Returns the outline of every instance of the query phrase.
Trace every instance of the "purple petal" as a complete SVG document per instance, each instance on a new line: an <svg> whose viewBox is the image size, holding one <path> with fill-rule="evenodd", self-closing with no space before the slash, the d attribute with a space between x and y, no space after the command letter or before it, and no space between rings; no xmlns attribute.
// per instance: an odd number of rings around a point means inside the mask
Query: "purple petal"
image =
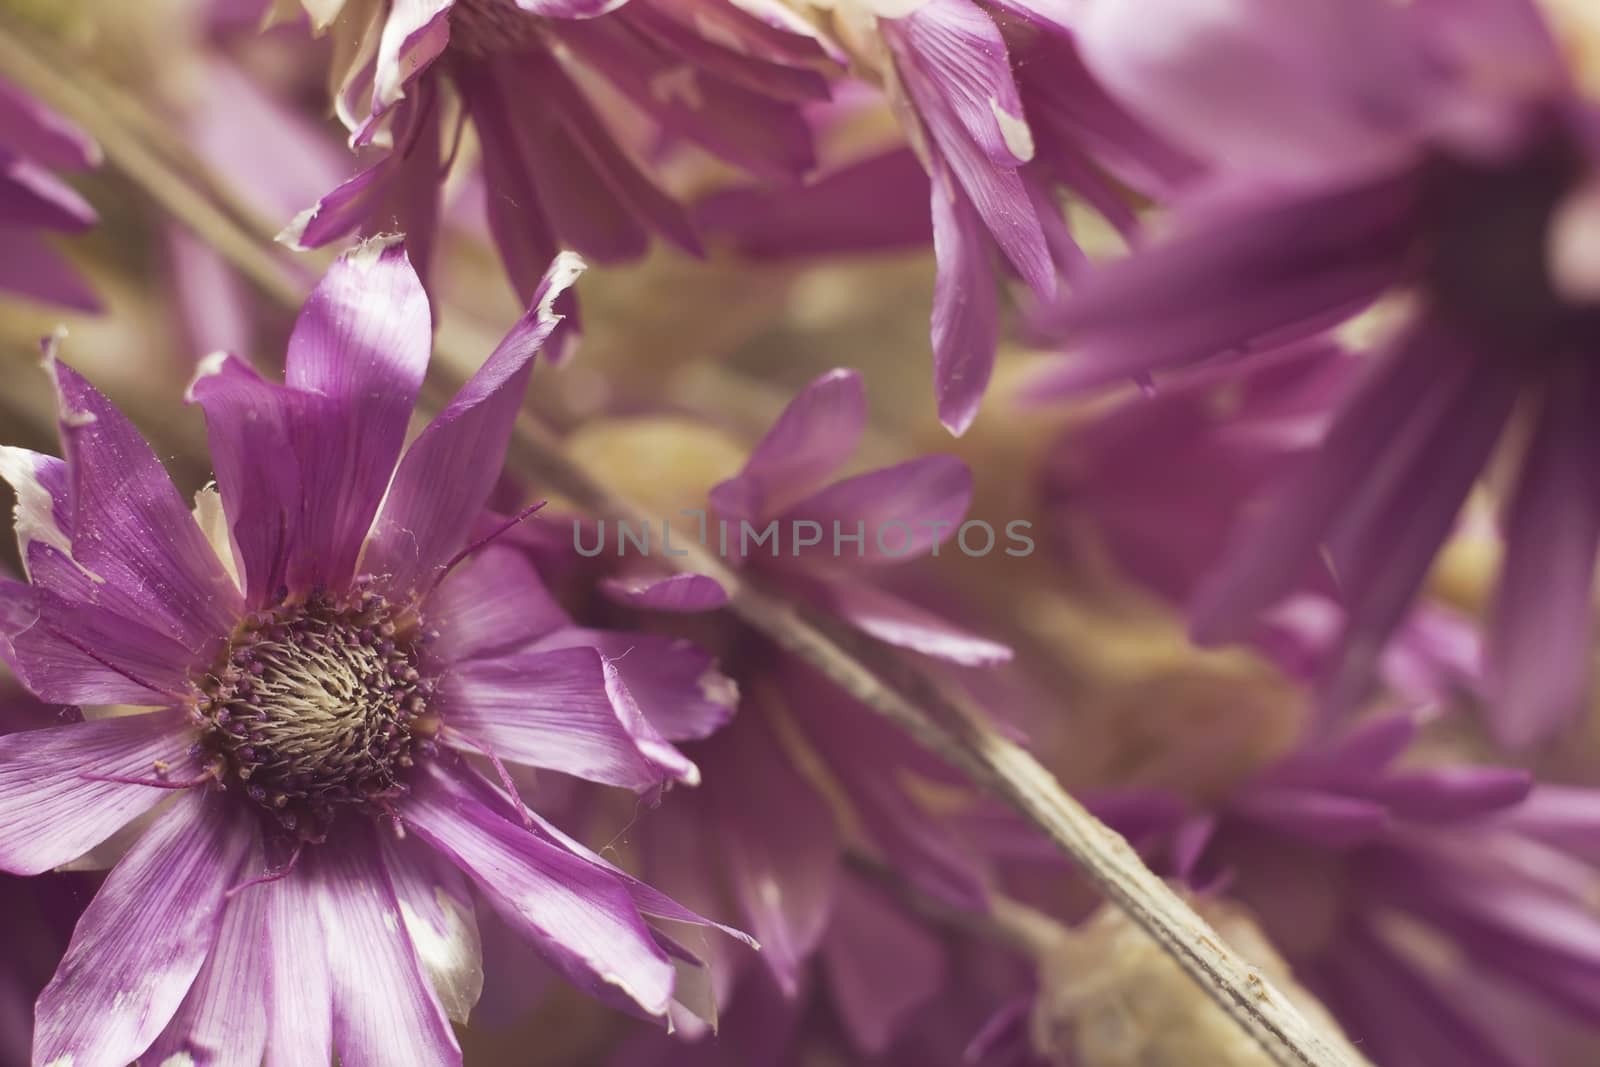
<svg viewBox="0 0 1600 1067"><path fill-rule="evenodd" d="M446 703L449 726L470 740L458 747L471 753L473 741L511 762L551 769L589 780L642 791L660 785L668 771L640 749L647 735L654 733L640 715L637 722L623 721L630 709L612 698L604 659L595 648L579 647L544 651L527 651L458 665L445 679L439 694Z"/></svg>
<svg viewBox="0 0 1600 1067"><path fill-rule="evenodd" d="M461 1053L448 1020L402 922L401 908L389 872L371 844L352 833L335 845L319 849L311 859L317 910L327 955L332 1001L332 1034L339 1061L347 1067L410 1067L417 1064L460 1065Z"/></svg>
<svg viewBox="0 0 1600 1067"><path fill-rule="evenodd" d="M697 613L721 608L728 603L728 593L717 580L705 575L686 573L660 577L651 572L605 578L599 583L601 591L609 598L623 605L646 610L682 613Z"/></svg>
<svg viewBox="0 0 1600 1067"><path fill-rule="evenodd" d="M317 394L329 402L317 405L316 416L295 427L299 447L304 508L301 550L291 562L291 581L296 587L347 582L353 575L357 557L394 469L433 345L428 300L402 246L393 238L370 240L340 258L313 291L296 322L286 357L286 384L292 389Z"/></svg>
<svg viewBox="0 0 1600 1067"><path fill-rule="evenodd" d="M98 221L94 209L74 190L38 164L15 155L0 144L0 225L19 228L39 228L71 232L82 231Z"/></svg>
<svg viewBox="0 0 1600 1067"><path fill-rule="evenodd" d="M439 630L438 652L442 660L458 663L476 659L491 659L522 648L571 623L566 614L550 594L532 561L520 549L490 544L451 573L425 602L425 617L428 625Z"/></svg>
<svg viewBox="0 0 1600 1067"><path fill-rule="evenodd" d="M931 328L934 357L934 380L940 422L953 434L962 435L976 416L994 366L999 326L998 285L992 249L969 199L950 185L949 176L937 170L932 192L933 235L937 262Z"/></svg>
<svg viewBox="0 0 1600 1067"><path fill-rule="evenodd" d="M1547 738L1581 712L1587 697L1594 609L1591 593L1600 528L1600 494L1594 489L1594 472L1600 460L1600 433L1592 416L1600 396L1600 380L1584 357L1568 358L1550 379L1537 429L1523 461L1520 485L1510 507L1505 560L1500 576L1486 658L1492 722L1502 743L1518 749Z"/></svg>
<svg viewBox="0 0 1600 1067"><path fill-rule="evenodd" d="M789 530L801 521L815 522L823 533L821 543L798 551L804 562L825 566L847 567L856 563L875 564L897 563L923 556L956 535L972 499L972 473L963 462L951 456L928 456L845 479L808 497L786 510L779 521ZM840 539L862 533L860 544Z"/></svg>
<svg viewBox="0 0 1600 1067"><path fill-rule="evenodd" d="M430 982L451 1019L464 1025L482 993L484 978L482 948L470 887L460 872L419 844L382 835L379 842L383 861L390 874L409 937Z"/></svg>
<svg viewBox="0 0 1600 1067"><path fill-rule="evenodd" d="M836 368L815 380L793 398L753 450L738 475L717 485L710 493L710 504L727 518L755 520L775 515L819 488L850 458L860 441L867 419L865 392L858 371Z"/></svg>
<svg viewBox="0 0 1600 1067"><path fill-rule="evenodd" d="M232 540L239 554L248 604L257 608L276 601L301 553L316 550L304 541L308 518L306 490L302 476L303 451L314 443L304 428L315 423L333 424L342 416L331 399L268 382L237 356L220 353L201 362L186 398L204 409L214 470Z"/></svg>
<svg viewBox="0 0 1600 1067"><path fill-rule="evenodd" d="M265 934L268 911L266 894L247 891L226 902L218 936L183 1003L159 1039L145 1053L143 1061L156 1064L181 1063L189 1067L231 1067L238 1064L260 1065L267 1040L267 1005L265 991L269 965Z"/></svg>
<svg viewBox="0 0 1600 1067"><path fill-rule="evenodd" d="M644 716L663 738L674 741L699 740L709 736L729 722L740 699L736 684L719 671L714 658L686 640L646 632L594 630L570 627L554 632L539 642L540 650L586 646L596 648L614 668Z"/></svg>
<svg viewBox="0 0 1600 1067"><path fill-rule="evenodd" d="M389 8L383 26L376 57L372 111L374 117L382 115L405 94L411 83L431 66L448 45L450 34L448 15L455 0L396 0Z"/></svg>
<svg viewBox="0 0 1600 1067"><path fill-rule="evenodd" d="M540 284L531 306L481 367L409 448L397 469L362 560L364 569L383 576L397 591L427 585L466 543L469 530L461 517L476 515L484 508L499 477L505 452L537 353L560 319L551 306L583 270L582 260L566 252L553 262Z"/></svg>
<svg viewBox="0 0 1600 1067"><path fill-rule="evenodd" d="M317 891L308 872L300 872L246 891L261 894L266 900L265 939L269 971L267 977L269 1035L266 1046L265 1067L302 1067L331 1060L333 1046L331 981L326 943L317 914Z"/></svg>
<svg viewBox="0 0 1600 1067"><path fill-rule="evenodd" d="M25 228L0 226L0 247L6 248L6 255L0 258L0 291L80 311L96 312L102 309L100 301L72 264L65 259L37 233Z"/></svg>
<svg viewBox="0 0 1600 1067"><path fill-rule="evenodd" d="M881 641L961 665L975 667L992 666L1010 661L1014 653L1009 647L973 633L931 612L920 608L864 582L841 579L816 583L817 598L842 619Z"/></svg>
<svg viewBox="0 0 1600 1067"><path fill-rule="evenodd" d="M1519 769L1492 767L1447 766L1405 771L1385 775L1369 787L1369 795L1391 808L1397 817L1425 821L1453 821L1467 819L1513 807L1526 798L1533 784L1529 773Z"/></svg>
<svg viewBox="0 0 1600 1067"><path fill-rule="evenodd" d="M138 621L171 636L194 654L207 659L238 618L243 607L241 596L153 452L136 430L109 402L66 364L47 355L47 367L56 382L61 436L71 476L73 559L139 607Z"/></svg>
<svg viewBox="0 0 1600 1067"><path fill-rule="evenodd" d="M140 1057L178 1011L213 946L224 905L224 892L234 883L255 839L250 823L229 817L221 798L194 790L178 799L113 870L79 922L59 969L39 998L34 1047L34 1062L75 1064L79 1067L122 1067Z"/></svg>
<svg viewBox="0 0 1600 1067"><path fill-rule="evenodd" d="M1055 292L1055 272L1040 224L1016 168L1033 157L1033 137L1025 121L1004 40L990 16L979 7L961 0L928 0L905 18L881 21L880 28L894 56L897 70L935 147L936 173L947 169L1003 253L1038 296L1048 299ZM934 205L937 242L939 202Z"/></svg>
<svg viewBox="0 0 1600 1067"><path fill-rule="evenodd" d="M1531 791L1523 803L1497 820L1497 825L1505 825L1567 851L1600 861L1600 791L1582 787L1540 784Z"/></svg>
<svg viewBox="0 0 1600 1067"><path fill-rule="evenodd" d="M64 118L7 82L0 82L0 142L46 166L62 169L80 169L98 165L103 157L99 147L90 137Z"/></svg>
<svg viewBox="0 0 1600 1067"><path fill-rule="evenodd" d="M946 961L937 939L875 888L867 888L853 879L845 879L838 887L834 918L823 947L823 958L833 1002L856 1046L868 1054L882 1053L916 1008L930 1000L946 982Z"/></svg>
<svg viewBox="0 0 1600 1067"><path fill-rule="evenodd" d="M1294 838L1306 840L1329 848L1342 848L1371 839L1388 825L1389 813L1383 804L1371 800L1313 791L1260 785L1241 794L1232 803L1232 813L1257 825L1267 827Z"/></svg>
<svg viewBox="0 0 1600 1067"><path fill-rule="evenodd" d="M504 918L533 943L547 962L580 988L613 1001L617 991L651 1015L664 1015L672 998L673 967L644 924L628 892L616 878L489 810L440 770L430 767L405 805L404 819L417 835L444 854L474 880Z"/></svg>
<svg viewBox="0 0 1600 1067"><path fill-rule="evenodd" d="M126 823L171 796L170 791L143 785L91 780L87 775L159 779L163 770L176 782L194 777L200 770L186 754L193 742L184 712L172 710L98 720L8 735L0 739L0 867L15 874L39 874L77 858L108 838Z"/></svg>
<svg viewBox="0 0 1600 1067"><path fill-rule="evenodd" d="M717 819L730 885L752 932L762 946L762 958L788 996L796 995L803 966L818 946L832 914L840 867L840 845L831 811L778 746L759 710L748 708L738 724L715 738L701 759L718 774L706 788Z"/></svg>
<svg viewBox="0 0 1600 1067"><path fill-rule="evenodd" d="M48 701L71 704L127 704L145 706L183 701L189 691L188 669L194 657L178 643L131 620L128 615L77 598L69 585L63 595L42 584L45 580L64 587L73 578L97 592L105 587L91 587L92 579L53 548L34 543L29 554L31 570L43 581L33 588L0 578L0 655L35 696Z"/></svg>

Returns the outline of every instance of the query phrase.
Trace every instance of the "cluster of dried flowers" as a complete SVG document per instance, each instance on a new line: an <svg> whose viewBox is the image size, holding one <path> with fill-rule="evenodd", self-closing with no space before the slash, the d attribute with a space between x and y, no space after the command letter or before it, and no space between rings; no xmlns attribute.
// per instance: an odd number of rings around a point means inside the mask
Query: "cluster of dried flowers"
<svg viewBox="0 0 1600 1067"><path fill-rule="evenodd" d="M1577 1067L1600 1053L1600 706L1591 685L1600 477L1600 17L1563 0L170 0L149 6L70 0L0 6L0 341L6 355L0 476L13 490L17 552L0 565L0 1067L429 1067L442 1064L1031 1067L1369 1062L1379 1067ZM1099 899L1051 837L883 716L846 676L877 668L866 687L942 693L1033 754L1277 987L1324 1038L1315 1051L1259 1044L1120 908ZM528 457L528 443L626 502L630 515L606 514ZM865 656L831 674L798 622ZM745 586L785 608L758 624L736 602Z"/></svg>

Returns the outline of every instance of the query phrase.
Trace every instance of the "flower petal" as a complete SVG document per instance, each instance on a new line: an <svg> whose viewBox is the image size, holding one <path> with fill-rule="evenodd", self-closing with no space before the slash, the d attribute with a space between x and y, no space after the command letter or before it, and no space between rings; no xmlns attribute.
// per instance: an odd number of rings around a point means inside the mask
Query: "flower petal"
<svg viewBox="0 0 1600 1067"><path fill-rule="evenodd" d="M931 329L934 358L934 380L940 422L953 434L963 434L976 416L991 375L997 351L999 323L998 285L992 249L969 199L951 185L949 175L937 170L931 193L936 270Z"/></svg>
<svg viewBox="0 0 1600 1067"><path fill-rule="evenodd" d="M1521 480L1509 511L1505 561L1500 575L1486 659L1492 721L1501 740L1516 749L1544 739L1580 713L1587 697L1594 609L1591 592L1600 532L1600 493L1594 492L1594 473L1600 461L1600 433L1592 416L1600 391L1600 379L1585 358L1572 358L1550 379L1538 425L1523 462Z"/></svg>
<svg viewBox="0 0 1600 1067"><path fill-rule="evenodd" d="M183 712L175 710L97 720L11 734L0 739L0 867L15 874L35 875L71 861L110 837L124 824L172 795L168 791L144 785L92 780L86 775L157 779L163 771L176 782L192 777L200 770L186 754L193 741Z"/></svg>
<svg viewBox="0 0 1600 1067"><path fill-rule="evenodd" d="M99 312L102 304L74 266L35 231L25 227L0 226L0 247L6 248L6 255L0 258L0 290L43 302L86 312Z"/></svg>
<svg viewBox="0 0 1600 1067"><path fill-rule="evenodd" d="M482 947L469 886L460 872L418 844L383 835L379 838L384 863L390 874L409 936L425 971L451 1020L465 1025L482 992L484 977Z"/></svg>
<svg viewBox="0 0 1600 1067"><path fill-rule="evenodd" d="M112 871L79 922L59 969L38 1000L33 1062L78 1067L123 1067L140 1057L178 1011L215 942L226 890L234 883L254 839L248 828L229 816L221 797L196 791L181 796Z"/></svg>
<svg viewBox="0 0 1600 1067"><path fill-rule="evenodd" d="M1299 840L1307 840L1329 848L1345 847L1372 839L1388 825L1389 813L1383 804L1373 800L1310 790L1262 785L1248 790L1234 799L1230 814Z"/></svg>
<svg viewBox="0 0 1600 1067"><path fill-rule="evenodd" d="M426 601L426 619L441 634L436 646L442 659L451 662L492 658L520 649L571 623L566 614L549 593L532 561L519 549L491 544L453 570Z"/></svg>
<svg viewBox="0 0 1600 1067"><path fill-rule="evenodd" d="M247 891L260 894L266 899L265 934L268 970L266 978L269 1032L266 1046L265 1067L297 1067L328 1062L332 1056L332 990L327 948L317 913L317 892L308 871L301 871Z"/></svg>
<svg viewBox="0 0 1600 1067"><path fill-rule="evenodd" d="M599 584L600 590L607 598L625 606L646 610L682 613L697 613L721 608L728 603L728 593L716 579L702 574L684 573L661 576L657 571L640 569L636 572L605 578Z"/></svg>
<svg viewBox="0 0 1600 1067"><path fill-rule="evenodd" d="M1009 647L971 632L939 616L862 581L835 580L815 583L816 599L845 621L884 642L964 666L983 667L1009 662L1014 654Z"/></svg>
<svg viewBox="0 0 1600 1067"><path fill-rule="evenodd" d="M753 450L738 474L714 487L709 495L712 506L726 518L755 520L775 515L819 488L848 460L862 438L867 416L865 392L858 371L837 368L815 380L793 398Z"/></svg>
<svg viewBox="0 0 1600 1067"><path fill-rule="evenodd" d="M141 609L137 620L171 637L197 655L208 659L223 636L230 632L242 609L242 597L153 452L124 416L70 367L47 354L46 366L56 383L61 436L71 477L73 559Z"/></svg>
<svg viewBox="0 0 1600 1067"><path fill-rule="evenodd" d="M930 1000L946 982L947 964L937 939L874 888L867 888L854 879L843 879L838 888L834 917L821 952L834 1005L857 1046L870 1055L883 1052L916 1008Z"/></svg>
<svg viewBox="0 0 1600 1067"><path fill-rule="evenodd" d="M664 1015L671 1000L674 981L673 965L647 929L628 892L617 878L493 812L443 770L431 766L417 780L402 813L409 828L470 875L506 920L533 943L545 960L580 988L615 1003L617 991L651 1015Z"/></svg>
<svg viewBox="0 0 1600 1067"><path fill-rule="evenodd" d="M99 147L90 137L68 121L7 82L0 82L0 142L46 166L62 169L78 169L98 165L102 157Z"/></svg>
<svg viewBox="0 0 1600 1067"><path fill-rule="evenodd" d="M780 521L791 531L801 521L816 523L822 532L820 543L802 549L797 543L794 549L804 562L822 567L898 563L923 556L955 535L971 503L972 473L964 462L949 456L928 456L845 479L802 500L785 511ZM844 540L860 534L860 540Z"/></svg>
<svg viewBox="0 0 1600 1067"><path fill-rule="evenodd" d="M572 285L584 268L581 258L564 252L550 265L527 311L485 362L409 448L396 471L361 563L365 570L385 576L394 589L405 590L431 584L438 573L466 543L470 527L462 519L482 511L501 472L506 447L538 352L562 317L553 311L554 301Z"/></svg>
<svg viewBox="0 0 1600 1067"><path fill-rule="evenodd" d="M313 291L296 322L286 356L286 384L292 389L317 394L327 400L295 421L304 507L299 550L291 562L291 584L297 588L344 582L353 576L359 552L393 472L433 345L428 299L397 238L372 239L340 257Z"/></svg>
<svg viewBox="0 0 1600 1067"><path fill-rule="evenodd" d="M1515 807L1527 797L1534 782L1528 772L1514 768L1467 766L1440 766L1390 773L1372 784L1369 791L1374 798L1391 808L1397 817L1420 821L1453 821L1469 819Z"/></svg>
<svg viewBox="0 0 1600 1067"><path fill-rule="evenodd" d="M585 646L596 648L617 672L646 719L666 739L676 741L704 739L725 725L732 717L739 698L737 684L717 670L715 659L688 641L646 632L594 630L568 626L539 641L540 650Z"/></svg>
<svg viewBox="0 0 1600 1067"><path fill-rule="evenodd" d="M471 753L473 741L509 761L558 771L589 780L642 791L659 786L668 772L640 750L646 734L654 734L642 720L625 723L622 716L630 710L613 699L604 658L592 647L578 647L542 651L534 650L460 664L445 678L440 690L450 731L460 731L470 742L456 746Z"/></svg>
<svg viewBox="0 0 1600 1067"><path fill-rule="evenodd" d="M191 1067L233 1067L240 1064L260 1065L264 1053L268 1030L265 988L269 965L265 931L268 899L264 893L246 891L227 901L217 937L184 1002L164 1032L142 1058L152 1064L176 1063ZM247 835L247 827L238 824L235 831Z"/></svg>
<svg viewBox="0 0 1600 1067"><path fill-rule="evenodd" d="M448 1019L426 975L402 920L401 907L389 872L365 834L350 833L332 847L319 848L310 860L317 910L327 954L332 1000L332 1034L339 1062L348 1067L410 1067L417 1064L460 1065L461 1053Z"/></svg>

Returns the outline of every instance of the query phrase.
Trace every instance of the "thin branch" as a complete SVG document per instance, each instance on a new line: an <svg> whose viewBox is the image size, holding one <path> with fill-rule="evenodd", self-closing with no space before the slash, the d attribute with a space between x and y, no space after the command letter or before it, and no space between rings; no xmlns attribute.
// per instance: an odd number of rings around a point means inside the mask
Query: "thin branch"
<svg viewBox="0 0 1600 1067"><path fill-rule="evenodd" d="M1231 953L1214 930L1144 866L1126 842L1079 805L1031 755L996 731L982 712L894 654L850 632L839 631L805 616L792 604L742 580L702 547L688 544L688 554L662 560L680 570L711 575L728 589L733 614L1007 801L1046 833L1098 888L1177 960L1184 970L1283 1067L1355 1067L1356 1062L1312 1026L1261 975ZM77 69L70 77L51 67L11 29L0 25L0 72L77 122L102 143L108 159L178 221L185 224L281 306L298 310L306 289L268 233L252 233L207 198L205 188L145 146L118 118L128 109L98 107L93 75ZM532 416L519 416L508 461L512 469L599 515L630 520L645 519L644 513L606 489L564 453L560 441ZM436 406L462 384L471 355L449 350L444 338L424 395Z"/></svg>

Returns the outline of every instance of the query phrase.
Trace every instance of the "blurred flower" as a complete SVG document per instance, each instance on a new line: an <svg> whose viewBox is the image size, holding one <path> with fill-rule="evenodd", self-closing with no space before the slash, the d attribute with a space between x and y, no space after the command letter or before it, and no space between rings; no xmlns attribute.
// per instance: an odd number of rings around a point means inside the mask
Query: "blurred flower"
<svg viewBox="0 0 1600 1067"><path fill-rule="evenodd" d="M524 300L531 298L544 264L565 247L603 263L637 258L656 234L694 254L700 246L684 210L652 172L667 147L686 142L766 180L793 181L815 164L809 132L796 103L828 97L827 80L810 66L826 56L805 25L774 3L725 0L586 0L443 0L401 5L354 0L309 6L319 26L331 26L337 38L335 81L339 113L352 131L352 145L384 149L381 158L304 212L284 234L298 246L317 247L356 231L405 231L426 278L435 241L440 185L454 160L466 122L474 126L482 155L490 230L512 283Z"/></svg>
<svg viewBox="0 0 1600 1067"><path fill-rule="evenodd" d="M697 772L648 725L617 670L594 645L536 648L524 607L540 600L539 586L476 551L501 530L471 527L492 490L536 352L557 323L550 306L580 269L574 258L556 260L528 312L452 402L400 453L432 344L427 298L398 243L373 240L342 257L310 296L288 345L286 385L270 383L233 355L206 360L189 393L206 413L220 496L202 492L194 519L137 430L100 394L52 354L45 362L57 388L65 461L13 448L0 454L20 501L17 524L31 583L0 582L0 646L26 685L44 701L121 706L105 718L0 738L0 867L23 876L47 871L97 846L135 816L156 813L85 912L60 968L38 1002L34 1061L100 1067L211 1056L230 1063L321 1064L333 1048L345 1063L460 1063L449 1018L465 1019L482 983L474 900L483 899L560 974L609 1003L664 1018L694 957L644 918L707 922L609 865L482 778L460 754L483 753L509 787L506 759L644 791Z"/></svg>
<svg viewBox="0 0 1600 1067"><path fill-rule="evenodd" d="M100 148L81 131L10 84L0 80L0 238L7 251L0 263L0 290L85 311L98 310L98 302L77 273L41 237L41 232L80 232L98 221L94 208L50 171L93 167L100 162Z"/></svg>
<svg viewBox="0 0 1600 1067"><path fill-rule="evenodd" d="M1054 386L1061 392L1272 346L1275 339L1313 333L1347 318L1388 292L1406 298L1403 323L1343 401L1319 448L1295 464L1258 520L1232 540L1223 563L1193 600L1194 632L1206 641L1237 636L1322 559L1337 583L1346 613L1339 639L1341 672L1331 687L1335 705L1353 696L1406 611L1473 484L1518 412L1530 423L1507 523L1507 553L1488 643L1487 672L1502 740L1521 746L1547 737L1581 705L1592 630L1590 590L1600 526L1600 496L1591 483L1600 374L1588 353L1596 344L1600 286L1593 259L1597 195L1593 108L1574 93L1556 48L1526 0L1395 4L1382 0L1322 0L1290 9L1253 0L1215 3L1089 6L1082 29L1086 60L1108 88L1156 128L1219 167L1217 178L1177 201L1166 239L1098 273L1044 322L1081 350L1062 364Z"/></svg>

